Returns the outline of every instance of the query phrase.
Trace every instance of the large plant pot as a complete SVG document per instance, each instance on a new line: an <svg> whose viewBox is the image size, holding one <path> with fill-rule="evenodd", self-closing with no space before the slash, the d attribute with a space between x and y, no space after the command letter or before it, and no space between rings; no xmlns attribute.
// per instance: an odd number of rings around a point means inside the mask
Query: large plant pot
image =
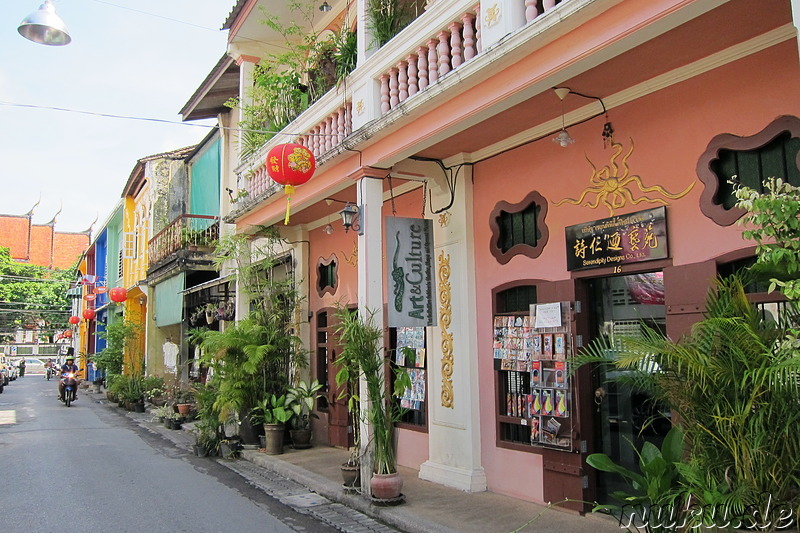
<svg viewBox="0 0 800 533"><path fill-rule="evenodd" d="M370 483L372 498L378 500L395 501L400 499L402 493L403 479L397 472L392 474L373 474Z"/></svg>
<svg viewBox="0 0 800 533"><path fill-rule="evenodd" d="M239 436L243 445L252 446L257 447L260 443L259 436L261 432L261 425L255 426L250 422L249 416L240 416L239 431Z"/></svg>
<svg viewBox="0 0 800 533"><path fill-rule="evenodd" d="M235 459L238 457L238 453L237 449L231 444L224 441L220 443L220 453L224 459Z"/></svg>
<svg viewBox="0 0 800 533"><path fill-rule="evenodd" d="M196 444L194 445L193 446L195 455L198 457L208 457L209 453L208 449L205 446Z"/></svg>
<svg viewBox="0 0 800 533"><path fill-rule="evenodd" d="M341 469L343 481L343 486L347 489L355 489L360 488L361 484L360 475L360 465L351 465L347 463L341 464Z"/></svg>
<svg viewBox="0 0 800 533"><path fill-rule="evenodd" d="M191 410L192 405L187 403L182 403L176 405L178 413L182 415L183 416L187 416Z"/></svg>
<svg viewBox="0 0 800 533"><path fill-rule="evenodd" d="M292 442L293 447L296 449L304 449L311 448L311 441L312 433L310 429L295 429L290 431L290 435Z"/></svg>
<svg viewBox="0 0 800 533"><path fill-rule="evenodd" d="M265 436L265 453L269 455L277 455L283 453L283 445L285 429L284 424L264 424Z"/></svg>

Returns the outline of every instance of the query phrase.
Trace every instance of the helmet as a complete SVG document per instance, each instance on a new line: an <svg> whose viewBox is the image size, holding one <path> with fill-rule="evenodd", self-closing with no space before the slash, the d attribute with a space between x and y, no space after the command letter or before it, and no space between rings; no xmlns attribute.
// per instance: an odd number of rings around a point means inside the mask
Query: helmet
<svg viewBox="0 0 800 533"><path fill-rule="evenodd" d="M70 355L67 355L65 359L65 361L74 361L74 356Z"/></svg>

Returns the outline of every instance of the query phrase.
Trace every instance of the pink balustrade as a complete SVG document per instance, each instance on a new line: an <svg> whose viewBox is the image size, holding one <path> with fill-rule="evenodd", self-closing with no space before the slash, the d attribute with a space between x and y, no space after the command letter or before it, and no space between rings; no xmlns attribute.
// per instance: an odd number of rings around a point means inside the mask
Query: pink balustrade
<svg viewBox="0 0 800 533"><path fill-rule="evenodd" d="M420 43L415 51L393 65L379 77L381 114L385 114L409 98L424 91L449 73L477 56L482 50L480 5L478 4ZM352 102L347 102L294 141L306 146L318 158L336 147L353 131L352 116ZM275 189L275 184L268 175L262 162L253 172L246 187L250 202L256 201L260 197ZM557 6L570 0L517 0L524 3L526 23L530 23Z"/></svg>
<svg viewBox="0 0 800 533"><path fill-rule="evenodd" d="M482 51L480 6L476 5L468 12L463 14L436 33L428 37L416 50L379 77L381 113L385 114L409 98L433 85L450 72L476 57ZM526 22L529 23L567 0L517 0L524 3Z"/></svg>

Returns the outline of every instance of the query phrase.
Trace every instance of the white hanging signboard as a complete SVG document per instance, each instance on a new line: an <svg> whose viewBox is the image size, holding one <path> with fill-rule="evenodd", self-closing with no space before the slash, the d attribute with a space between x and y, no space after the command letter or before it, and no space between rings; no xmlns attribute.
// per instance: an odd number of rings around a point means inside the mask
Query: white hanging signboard
<svg viewBox="0 0 800 533"><path fill-rule="evenodd" d="M387 266L387 283L389 288L388 327L418 327L433 326L437 325L435 300L436 296L434 279L433 234L432 220L411 218L387 217L385 223L386 259L390 262Z"/></svg>

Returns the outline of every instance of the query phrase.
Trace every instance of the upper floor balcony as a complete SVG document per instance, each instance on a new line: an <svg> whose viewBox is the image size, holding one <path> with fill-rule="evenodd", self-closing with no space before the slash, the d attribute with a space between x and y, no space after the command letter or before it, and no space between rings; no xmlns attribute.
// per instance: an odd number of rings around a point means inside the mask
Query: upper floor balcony
<svg viewBox="0 0 800 533"><path fill-rule="evenodd" d="M488 57L481 65L469 68L490 49L506 40L507 36L527 27L533 37L555 28L593 0L501 0L482 13L481 3L474 0L429 0L424 8L412 22L377 50L360 50L358 65L346 78L303 111L276 135L244 158L236 169L238 183L237 200L229 215L234 219L245 214L281 189L268 175L265 166L266 153L277 143L298 142L314 152L319 167L347 149L354 149L384 128L390 128L392 115L401 116L469 78L479 79L491 62ZM358 39L370 39L362 28L358 33Z"/></svg>
<svg viewBox="0 0 800 533"><path fill-rule="evenodd" d="M173 220L149 241L148 246L149 264L147 272L149 278L177 258L191 259L195 262L199 261L206 266L211 265L210 252L215 245L219 237L219 217L213 216L185 214Z"/></svg>

